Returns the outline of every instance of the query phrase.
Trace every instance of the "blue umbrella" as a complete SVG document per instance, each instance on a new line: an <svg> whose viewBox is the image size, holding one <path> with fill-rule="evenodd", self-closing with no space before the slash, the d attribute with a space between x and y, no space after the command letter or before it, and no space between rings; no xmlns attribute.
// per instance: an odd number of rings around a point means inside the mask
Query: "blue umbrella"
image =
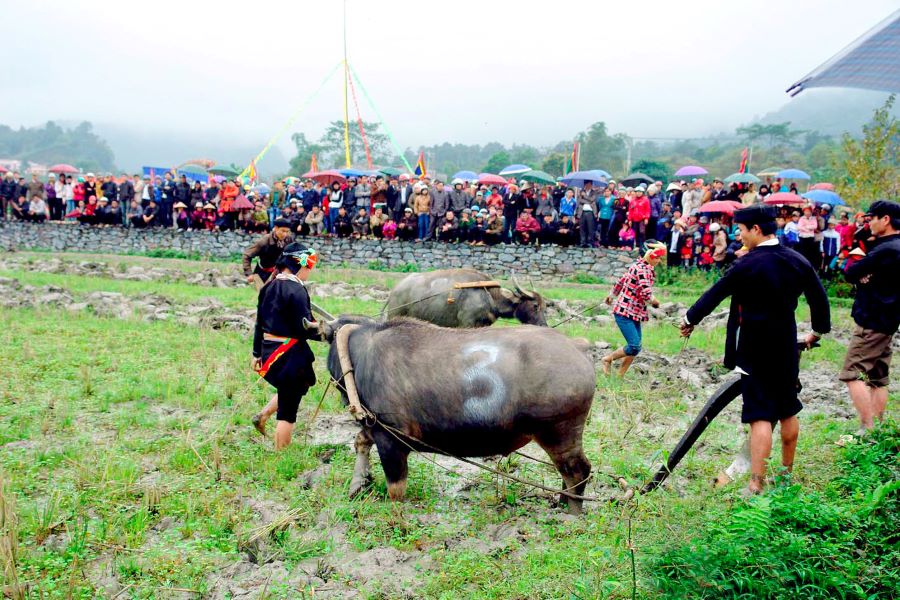
<svg viewBox="0 0 900 600"><path fill-rule="evenodd" d="M478 180L478 174L472 171L463 170L454 174L451 179L460 179L466 181L473 182Z"/></svg>
<svg viewBox="0 0 900 600"><path fill-rule="evenodd" d="M358 169L350 168L344 168L336 170L341 174L346 177L360 177L366 175L366 172Z"/></svg>
<svg viewBox="0 0 900 600"><path fill-rule="evenodd" d="M777 172L777 177L784 179L795 179L808 180L812 177L805 172L801 170L797 169L785 169Z"/></svg>
<svg viewBox="0 0 900 600"><path fill-rule="evenodd" d="M507 176L521 174L525 173L533 169L523 164L514 164L506 167L498 173L501 176Z"/></svg>
<svg viewBox="0 0 900 600"><path fill-rule="evenodd" d="M607 184L607 179L596 170L589 170L587 171L577 171L570 173L561 179L560 181L566 185L572 187L583 187L585 183L589 181L600 187L605 187Z"/></svg>
<svg viewBox="0 0 900 600"><path fill-rule="evenodd" d="M818 189L820 190L811 190L801 195L801 196L810 200L814 203L819 205L824 204L828 204L833 207L846 204L838 194L831 191Z"/></svg>
<svg viewBox="0 0 900 600"><path fill-rule="evenodd" d="M600 169L594 169L590 171L598 174L608 180L612 178L610 174L604 170Z"/></svg>

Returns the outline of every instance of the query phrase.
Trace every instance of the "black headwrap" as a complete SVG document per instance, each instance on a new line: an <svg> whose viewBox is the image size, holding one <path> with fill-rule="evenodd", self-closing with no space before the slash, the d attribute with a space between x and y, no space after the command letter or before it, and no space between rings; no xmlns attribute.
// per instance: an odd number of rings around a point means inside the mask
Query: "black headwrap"
<svg viewBox="0 0 900 600"><path fill-rule="evenodd" d="M753 206L735 211L733 219L734 223L739 224L743 224L751 228L755 225L761 225L774 222L776 218L776 213L774 207L761 205L759 206Z"/></svg>

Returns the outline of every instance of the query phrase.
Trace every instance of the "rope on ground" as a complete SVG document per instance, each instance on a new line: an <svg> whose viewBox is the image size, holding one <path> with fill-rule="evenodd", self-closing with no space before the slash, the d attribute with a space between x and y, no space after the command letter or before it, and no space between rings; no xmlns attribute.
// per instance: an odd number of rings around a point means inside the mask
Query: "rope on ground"
<svg viewBox="0 0 900 600"><path fill-rule="evenodd" d="M582 316L586 313L602 305L604 302L599 302L585 308L581 311L575 313L555 324L550 327L555 328L574 319Z"/></svg>

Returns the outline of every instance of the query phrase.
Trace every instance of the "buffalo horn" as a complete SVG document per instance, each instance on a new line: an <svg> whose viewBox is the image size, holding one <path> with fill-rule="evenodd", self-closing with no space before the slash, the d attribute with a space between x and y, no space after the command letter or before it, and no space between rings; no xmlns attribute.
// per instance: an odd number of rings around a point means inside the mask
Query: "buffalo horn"
<svg viewBox="0 0 900 600"><path fill-rule="evenodd" d="M316 322L311 322L305 318L302 319L302 324L305 330L318 330L318 323Z"/></svg>
<svg viewBox="0 0 900 600"><path fill-rule="evenodd" d="M515 276L514 272L511 272L510 277L514 288L517 293L521 296L532 298L534 297L533 294L522 289L517 280Z"/></svg>
<svg viewBox="0 0 900 600"><path fill-rule="evenodd" d="M322 316L329 321L334 321L335 317L322 308L316 304L311 302L311 306L312 310Z"/></svg>
<svg viewBox="0 0 900 600"><path fill-rule="evenodd" d="M351 360L349 352L349 335L360 326L355 324L348 324L340 328L336 335L336 348L338 357L343 375L343 380L349 403L349 409L351 413L357 420L361 420L365 418L365 412L361 405L356 384Z"/></svg>

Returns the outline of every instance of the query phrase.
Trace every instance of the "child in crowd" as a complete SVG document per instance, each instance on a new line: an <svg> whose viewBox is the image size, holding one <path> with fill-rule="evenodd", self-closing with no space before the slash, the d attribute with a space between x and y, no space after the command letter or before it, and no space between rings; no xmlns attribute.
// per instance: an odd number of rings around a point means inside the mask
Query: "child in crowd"
<svg viewBox="0 0 900 600"><path fill-rule="evenodd" d="M392 240L396 239L397 231L397 225L395 221L388 215L382 227L382 235L385 240Z"/></svg>
<svg viewBox="0 0 900 600"><path fill-rule="evenodd" d="M636 235L634 229L630 220L626 220L619 232L619 238L621 247L631 249L633 249Z"/></svg>
<svg viewBox="0 0 900 600"><path fill-rule="evenodd" d="M710 270L711 266L713 263L713 257L711 249L709 245L704 245L700 254L699 255L697 264L700 269L706 271Z"/></svg>
<svg viewBox="0 0 900 600"><path fill-rule="evenodd" d="M794 248L799 244L799 227L800 213L797 211L793 211L790 221L786 222L784 229L784 243L787 247Z"/></svg>
<svg viewBox="0 0 900 600"><path fill-rule="evenodd" d="M693 262L693 250L694 242L692 237L687 237L680 251L682 266L688 268L692 266Z"/></svg>

